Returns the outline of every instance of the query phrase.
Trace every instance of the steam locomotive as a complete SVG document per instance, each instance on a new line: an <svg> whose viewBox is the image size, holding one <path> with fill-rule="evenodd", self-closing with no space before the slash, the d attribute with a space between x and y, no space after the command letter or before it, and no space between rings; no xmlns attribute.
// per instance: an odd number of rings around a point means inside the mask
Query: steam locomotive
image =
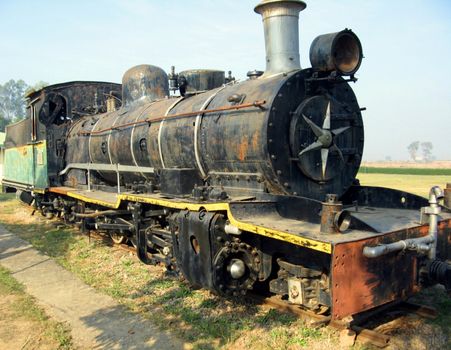
<svg viewBox="0 0 451 350"><path fill-rule="evenodd" d="M425 286L441 283L451 290L451 212L451 189L432 188L428 199L393 189L360 186L356 177L362 157L364 137L361 109L350 86L362 60L362 46L357 36L349 29L319 36L312 42L310 50L311 68L301 69L299 61L298 15L307 6L300 0L264 0L254 8L263 18L266 53L266 71L249 71L247 81L237 82L220 70L192 70L167 75L160 67L148 65L134 66L123 75L122 85L102 82L72 82L49 86L28 95L27 119L7 127L4 190L19 191L20 198L49 216L57 214L87 230L107 232L118 243L129 241L136 247L138 258L147 264L164 263L169 269L178 269L192 285L209 289L224 295L241 296L251 290L280 296L284 300L317 313L329 313L333 319L341 319L407 298Z"/></svg>

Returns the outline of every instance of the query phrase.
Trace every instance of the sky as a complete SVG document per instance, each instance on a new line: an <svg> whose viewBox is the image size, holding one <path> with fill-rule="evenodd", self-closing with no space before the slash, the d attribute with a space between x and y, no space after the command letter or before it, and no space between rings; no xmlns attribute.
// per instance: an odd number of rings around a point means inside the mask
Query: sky
<svg viewBox="0 0 451 350"><path fill-rule="evenodd" d="M74 80L91 80L121 82L122 74L132 66L145 63L160 66L168 72L174 64L177 71L200 68L230 70L237 79L245 79L247 71L255 69L265 70L264 40L261 17L252 10L259 0L89 0L66 1L0 0L0 85L10 79L23 79L30 85L42 80L52 84ZM300 54L302 68L309 68L308 51L312 40L318 35L350 28L360 37L365 57L357 74L358 82L352 85L360 105L367 108L363 113L365 128L365 146L363 159L367 161L383 160L389 157L394 160L408 160L407 146L414 141L434 143L433 155L438 159L451 159L451 0L309 0L305 10L300 13Z"/></svg>

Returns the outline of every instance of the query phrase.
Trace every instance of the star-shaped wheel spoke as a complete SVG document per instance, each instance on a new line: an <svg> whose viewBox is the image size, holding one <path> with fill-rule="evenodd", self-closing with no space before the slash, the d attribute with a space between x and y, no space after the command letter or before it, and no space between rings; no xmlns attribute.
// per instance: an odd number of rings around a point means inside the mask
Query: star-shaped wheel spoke
<svg viewBox="0 0 451 350"><path fill-rule="evenodd" d="M304 115L303 114L303 118L314 134L317 139L311 144L301 151L298 155L299 159L305 153L320 149L321 151L322 173L323 179L325 176L329 154L332 151L338 153L338 154L344 163L344 158L341 151L334 142L334 137L339 135L348 130L350 126L338 128L330 131L330 101L327 106L326 113L324 117L323 123L322 127L317 126L315 123Z"/></svg>

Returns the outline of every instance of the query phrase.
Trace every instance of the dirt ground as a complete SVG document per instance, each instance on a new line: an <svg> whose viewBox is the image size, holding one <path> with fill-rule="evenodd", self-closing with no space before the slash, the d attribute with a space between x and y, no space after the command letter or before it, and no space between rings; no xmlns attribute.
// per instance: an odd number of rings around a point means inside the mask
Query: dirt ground
<svg viewBox="0 0 451 350"><path fill-rule="evenodd" d="M15 304L19 301L20 297L12 295L8 295L0 298L0 349L31 349L52 350L59 347L58 346L57 342L42 335L45 330L33 321L22 316L18 316L16 312L12 310L11 305Z"/></svg>
<svg viewBox="0 0 451 350"><path fill-rule="evenodd" d="M2 269L0 272L0 349L17 350L25 350L38 349L43 350L66 349L72 349L71 339L66 325L56 322L47 316L43 309L37 306L34 300L22 291L22 286L15 281L7 271Z"/></svg>

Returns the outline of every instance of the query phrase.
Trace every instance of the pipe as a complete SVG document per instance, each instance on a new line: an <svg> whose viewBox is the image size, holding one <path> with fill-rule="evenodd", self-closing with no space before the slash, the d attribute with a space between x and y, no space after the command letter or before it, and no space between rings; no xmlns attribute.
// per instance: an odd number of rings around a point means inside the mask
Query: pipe
<svg viewBox="0 0 451 350"><path fill-rule="evenodd" d="M407 239L388 244L383 244L373 247L364 247L363 251L363 255L368 258L375 258L397 251L406 250L413 250L422 253L427 253L430 260L436 259L438 222L438 216L441 210L438 201L443 198L444 194L441 188L437 186L431 188L429 195L429 207L424 207L425 214L429 215L429 228L428 235L423 237Z"/></svg>
<svg viewBox="0 0 451 350"><path fill-rule="evenodd" d="M299 53L299 12L305 9L306 5L303 1L297 0L262 0L253 10L262 16L265 40L266 60L266 66L265 75L269 75L301 69Z"/></svg>
<svg viewBox="0 0 451 350"><path fill-rule="evenodd" d="M130 212L129 211L119 210L106 210L104 211L100 211L92 213L76 213L74 214L76 218L96 218L100 216L117 215L130 214Z"/></svg>
<svg viewBox="0 0 451 350"><path fill-rule="evenodd" d="M368 258L376 258L388 254L392 252L404 250L408 249L409 250L420 250L424 251L425 247L424 245L432 243L433 239L429 234L428 236L417 238L402 240L392 243L388 244L384 244L373 247L364 247L363 251L363 255ZM428 250L431 248L428 246Z"/></svg>
<svg viewBox="0 0 451 350"><path fill-rule="evenodd" d="M432 260L436 259L437 241L437 234L438 220L438 216L441 210L440 205L439 207L438 201L444 197L444 193L442 189L437 186L433 186L430 191L429 196L429 200L430 206L425 210L426 214L429 214L429 236L433 237L433 242L431 242L430 249L428 254L428 258Z"/></svg>

